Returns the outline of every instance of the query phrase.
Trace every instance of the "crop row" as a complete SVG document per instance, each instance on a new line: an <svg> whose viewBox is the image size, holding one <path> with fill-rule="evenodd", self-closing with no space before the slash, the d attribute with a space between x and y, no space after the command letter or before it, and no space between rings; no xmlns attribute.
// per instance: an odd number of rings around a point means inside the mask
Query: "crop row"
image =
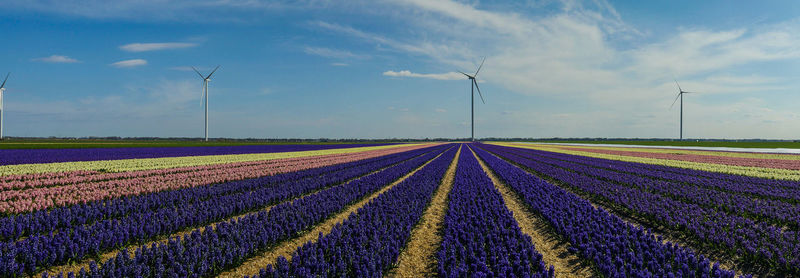
<svg viewBox="0 0 800 278"><path fill-rule="evenodd" d="M516 149L482 144L476 151L492 170L522 198L532 211L542 216L553 228L559 234L569 241L573 252L578 252L581 256L594 262L599 272L609 277L733 277L734 273L720 269L716 263L712 266L708 259L670 242L663 243L661 238L654 235L648 230L627 223L618 217L602 209L595 208L590 202L557 186L551 184L485 151L481 148L504 155L507 159L530 168L540 169L541 165L508 154ZM555 175L555 178L569 182L569 172L564 171L563 175ZM618 194L620 193L610 188L605 188L609 193Z"/></svg>
<svg viewBox="0 0 800 278"><path fill-rule="evenodd" d="M705 178L696 178L682 174L667 172L659 172L638 167L623 165L613 161L584 161L574 156L536 151L519 151L520 154L527 154L526 158L566 169L594 177L634 187L641 190L649 191L706 207L715 208L761 220L772 222L781 225L786 225L795 230L800 226L800 205L753 194L764 192L769 196L769 188L779 193L794 191L792 200L797 200L800 195L796 189L771 188L750 184L740 184L735 182Z"/></svg>
<svg viewBox="0 0 800 278"><path fill-rule="evenodd" d="M571 157L573 162L591 162L597 164L605 164L611 167L638 168L641 174L653 177L660 177L664 175L672 175L677 177L681 177L681 182L694 183L699 185L724 181L739 185L751 185L763 188L784 188L793 189L800 188L800 182L796 181L764 178L705 171L685 168L672 167L652 164L640 163L575 155L545 151L540 151L536 153L544 156L555 157L566 160ZM530 149L522 149L519 151L535 151ZM764 193L769 194L770 190Z"/></svg>
<svg viewBox="0 0 800 278"><path fill-rule="evenodd" d="M409 238L412 229L419 220L426 206L430 202L433 193L439 186L446 170L456 154L457 148L451 148L419 171L380 195L358 210L356 214L352 214L342 223L334 227L329 234L322 236L317 242L304 244L294 252L290 263L281 256L274 267L270 264L254 277L266 278L271 277L381 277L396 261L403 247Z"/></svg>
<svg viewBox="0 0 800 278"><path fill-rule="evenodd" d="M659 146L645 147L621 147L599 146L588 146L582 145L578 146L572 145L559 145L560 148L571 148L575 149L584 148L589 148L599 150L613 150L637 152L672 154L684 155L685 154L693 155L714 156L740 158L770 159L779 160L800 160L800 155L784 153L765 153L749 152L727 151L697 150L672 148L664 148Z"/></svg>
<svg viewBox="0 0 800 278"><path fill-rule="evenodd" d="M168 157L234 154L267 153L289 152L346 148L373 146L386 144L323 144L317 145L307 144L305 145L253 145L231 146L185 147L144 147L110 148L70 149L0 149L0 165L27 164L61 162L130 159Z"/></svg>
<svg viewBox="0 0 800 278"><path fill-rule="evenodd" d="M748 158L721 156L694 154L668 153L648 152L619 150L595 149L592 148L569 148L573 150L606 154L648 158L675 160L730 165L737 166L758 167L784 169L795 170L800 170L800 160L780 159Z"/></svg>
<svg viewBox="0 0 800 278"><path fill-rule="evenodd" d="M136 242L142 242L187 228L201 225L227 217L265 207L281 200L285 200L363 175L420 154L425 150L419 150L402 154L390 159L344 169L314 178L294 180L288 180L281 184L270 185L262 183L270 178L264 178L182 190L186 192L201 192L200 195L213 196L203 201L193 202L189 199L171 199L178 202L171 206L131 213L120 219L105 219L90 225L80 225L68 227L55 234L36 235L8 244L11 254L18 254L18 264L31 270L31 265L40 269L89 256L95 256L104 251ZM229 188L236 193L216 196L208 193L218 192L217 188ZM155 200L162 196L173 197L172 192L153 193ZM240 191L242 188L251 190Z"/></svg>
<svg viewBox="0 0 800 278"><path fill-rule="evenodd" d="M581 156L629 162L649 164L663 166L729 174L771 179L778 179L796 181L800 180L800 173L795 170L742 166L726 165L685 161L648 158L596 153L546 146L497 143L495 145L529 149L533 149Z"/></svg>
<svg viewBox="0 0 800 278"><path fill-rule="evenodd" d="M215 226L207 226L203 232L196 231L181 238L172 238L166 243L137 248L131 257L127 250L120 251L116 257L105 262L100 266L91 262L89 269L82 269L77 275L81 277L89 277L97 275L105 277L167 277L208 276L239 264L247 258L267 249L284 240L294 237L299 233L317 224L352 203L398 179L440 153L443 147L437 147L438 150L385 169L377 173L365 176L341 185L334 186L296 200L279 204L266 211L260 211L229 222L223 222ZM6 273L22 273L18 270ZM216 210L215 206L208 210Z"/></svg>
<svg viewBox="0 0 800 278"><path fill-rule="evenodd" d="M700 243L700 248L722 252L763 270L765 272L786 274L799 272L800 233L793 231L783 231L779 227L721 211L677 200L664 196L618 184L601 180L576 172L528 159L502 147L487 147L490 149L519 164L564 183L568 186L622 208L628 213L647 219L652 222L682 233Z"/></svg>
<svg viewBox="0 0 800 278"><path fill-rule="evenodd" d="M0 165L0 176L15 175L21 175L54 172L83 171L116 172L136 171L207 165L289 158L351 153L411 146L426 145L430 144L405 144L401 145L391 145L321 150L290 152L219 155L213 155L132 159L66 162L36 164Z"/></svg>
<svg viewBox="0 0 800 278"><path fill-rule="evenodd" d="M162 191L257 177L289 172L347 162L419 148L421 146L413 146L324 157L309 157L301 159L273 160L254 162L243 164L222 164L173 169L140 171L124 174L99 174L74 178L50 179L50 184L61 184L56 186L27 188L19 190L8 190L0 191L0 213L18 213L107 199ZM35 183L35 181L25 181L25 183Z"/></svg>
<svg viewBox="0 0 800 278"><path fill-rule="evenodd" d="M541 151L529 150L521 150L521 151L563 160L585 164L590 163L618 171L629 172L633 169L640 175L658 178L669 177L673 180L681 182L716 188L722 190L726 190L766 196L778 197L792 199L800 195L800 183L796 181L778 180L710 172L681 168L604 159Z"/></svg>
<svg viewBox="0 0 800 278"><path fill-rule="evenodd" d="M69 207L60 207L47 211L40 211L2 218L0 220L0 240L5 241L13 241L25 236L30 236L40 233L55 232L61 229L70 229L88 225L100 220L111 222L119 218L135 218L161 210L173 210L177 208L184 210L197 203L207 201L218 202L220 197L237 194L258 197L257 190L263 195L269 190L290 197L289 193L303 193L321 186L339 183L391 165L432 150L427 148L341 164L238 181L166 191L101 201L96 201ZM203 219L196 217L191 221L196 222ZM286 189L275 187L287 187Z"/></svg>
<svg viewBox="0 0 800 278"><path fill-rule="evenodd" d="M444 222L444 228L441 248L437 255L439 276L444 277L554 277L554 267L547 268L540 253L536 251L528 235L523 234L511 213L505 206L503 199L472 153L465 147L459 160Z"/></svg>

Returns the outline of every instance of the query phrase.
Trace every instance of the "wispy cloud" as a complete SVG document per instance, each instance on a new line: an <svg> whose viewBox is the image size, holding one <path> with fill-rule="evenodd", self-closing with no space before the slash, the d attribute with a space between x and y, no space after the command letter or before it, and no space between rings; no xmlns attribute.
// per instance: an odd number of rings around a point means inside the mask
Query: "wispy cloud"
<svg viewBox="0 0 800 278"><path fill-rule="evenodd" d="M443 113L447 112L447 110L442 108L437 108L436 107L435 112L439 113Z"/></svg>
<svg viewBox="0 0 800 278"><path fill-rule="evenodd" d="M119 68L125 68L141 66L147 65L147 61L143 59L131 59L129 60L125 60L117 62L110 64L111 66Z"/></svg>
<svg viewBox="0 0 800 278"><path fill-rule="evenodd" d="M466 78L461 74L456 72L452 72L435 74L430 74L414 73L407 70L403 70L398 72L392 70L383 72L384 76L397 77L401 77L424 78L440 80L458 80Z"/></svg>
<svg viewBox="0 0 800 278"><path fill-rule="evenodd" d="M67 56L59 55L52 55L48 57L47 57L36 58L32 59L33 61L49 63L76 63L81 62L78 60Z"/></svg>
<svg viewBox="0 0 800 278"><path fill-rule="evenodd" d="M349 66L349 64L345 63L331 63L332 66L342 67L347 66Z"/></svg>
<svg viewBox="0 0 800 278"><path fill-rule="evenodd" d="M0 7L5 11L31 11L94 19L117 19L141 22L163 21L170 22L251 22L262 20L264 11L275 11L321 9L326 9L330 6L355 5L350 3L355 1L342 1L349 3L344 4L330 3L333 1L323 0L243 0L239 1L225 0L174 0L170 1L158 0L126 0L104 1L81 1L80 5L76 5L74 1L46 0L5 0L0 2Z"/></svg>
<svg viewBox="0 0 800 278"><path fill-rule="evenodd" d="M160 43L134 43L123 45L119 47L122 50L130 52L140 52L153 51L175 49L179 49L195 47L199 44L196 43L178 42L164 42Z"/></svg>
<svg viewBox="0 0 800 278"><path fill-rule="evenodd" d="M355 54L349 51L343 50L338 50L329 48L319 47L305 47L304 52L308 54L313 55L329 58L342 59L364 59L369 58L369 55Z"/></svg>

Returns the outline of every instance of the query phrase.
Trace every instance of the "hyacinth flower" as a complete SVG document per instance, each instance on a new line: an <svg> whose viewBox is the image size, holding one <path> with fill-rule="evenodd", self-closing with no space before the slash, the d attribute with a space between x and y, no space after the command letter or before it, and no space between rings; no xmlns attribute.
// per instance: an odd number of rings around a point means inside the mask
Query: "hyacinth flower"
<svg viewBox="0 0 800 278"><path fill-rule="evenodd" d="M613 277L662 277L694 275L700 277L734 277L735 273L714 268L706 257L694 255L692 251L678 246L672 243L664 243L648 230L628 224L618 217L602 209L595 208L590 202L557 186L553 185L486 151L487 150L498 153L513 152L511 148L480 144L476 151L479 155L498 176L504 182L517 192L531 209L541 214L557 233L565 238L571 245L570 250L577 253L582 257L593 262L601 274ZM509 156L510 161L545 171L542 164L525 164L526 160ZM563 178L565 182L574 182L578 177L570 175L571 172L558 172L564 175L553 178ZM605 188L610 192L619 193Z"/></svg>

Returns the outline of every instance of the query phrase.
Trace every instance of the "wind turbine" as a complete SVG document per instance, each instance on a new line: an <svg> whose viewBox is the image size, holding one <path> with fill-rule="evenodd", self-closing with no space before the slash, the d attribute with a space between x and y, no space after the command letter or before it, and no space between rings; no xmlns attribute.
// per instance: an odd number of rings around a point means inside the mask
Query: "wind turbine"
<svg viewBox="0 0 800 278"><path fill-rule="evenodd" d="M204 97L205 109L205 141L208 141L208 85L211 77L214 73L220 66L219 65L207 76L203 76L198 70L193 67L192 68L203 80L203 91L201 97L201 105L203 102Z"/></svg>
<svg viewBox="0 0 800 278"><path fill-rule="evenodd" d="M3 138L3 110L4 112L3 105L3 94L6 89L5 86L7 80L10 75L10 72L9 72L3 82L0 86L0 140L4 139Z"/></svg>
<svg viewBox="0 0 800 278"><path fill-rule="evenodd" d="M486 104L485 103L480 90L476 81L476 77L482 67L482 66L485 61L485 56L479 67L473 75L468 74L460 71L458 71L470 79L471 87L471 141L474 141L474 92L477 87L479 95L481 99L482 103Z"/></svg>
<svg viewBox="0 0 800 278"><path fill-rule="evenodd" d="M670 107L670 109L674 106L675 102L680 98L680 135L679 139L682 140L683 119L683 95L689 93L694 93L692 92L683 91L680 86L676 79L675 82L678 87L679 91L675 99Z"/></svg>

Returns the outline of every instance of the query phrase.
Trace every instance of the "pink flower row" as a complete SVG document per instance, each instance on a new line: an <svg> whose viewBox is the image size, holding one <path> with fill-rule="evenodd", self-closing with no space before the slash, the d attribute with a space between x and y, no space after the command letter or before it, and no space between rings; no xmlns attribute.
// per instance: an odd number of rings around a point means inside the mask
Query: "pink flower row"
<svg viewBox="0 0 800 278"><path fill-rule="evenodd" d="M99 177L99 181L89 177L94 175L80 175L75 179L84 181L71 183L66 180L58 182L63 185L48 187L37 187L25 186L20 190L9 190L0 192L0 212L7 213L19 213L93 201L181 188L252 178L325 166L370 158L421 148L426 146L410 146L345 154L327 155L312 157L294 158L241 163L222 164L171 169L149 170L126 173L113 173L95 174L106 177L122 174L121 177L133 177L107 180Z"/></svg>
<svg viewBox="0 0 800 278"><path fill-rule="evenodd" d="M274 160L241 162L221 164L194 166L163 169L123 172L105 173L93 171L83 171L20 175L8 176L7 181L0 182L0 191L54 186L93 182L116 180L142 178L153 176L166 175L202 171L212 169L231 169L241 167L255 166L260 167L277 163L305 163L305 161L317 159L334 159L348 155L348 153L328 155L310 157L298 157Z"/></svg>
<svg viewBox="0 0 800 278"><path fill-rule="evenodd" d="M709 155L685 154L658 153L614 150L607 150L587 148L570 148L570 150L616 155L649 158L674 160L727 165L756 167L780 169L800 170L800 160L774 159L746 158L740 157L733 157Z"/></svg>

